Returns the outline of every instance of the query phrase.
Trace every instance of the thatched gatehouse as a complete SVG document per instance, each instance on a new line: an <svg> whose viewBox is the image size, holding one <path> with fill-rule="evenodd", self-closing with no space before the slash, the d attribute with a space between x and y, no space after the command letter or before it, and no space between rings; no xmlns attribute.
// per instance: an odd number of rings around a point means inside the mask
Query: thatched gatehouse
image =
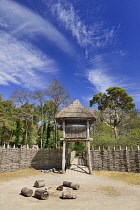
<svg viewBox="0 0 140 210"><path fill-rule="evenodd" d="M92 140L92 138L90 138L89 131L89 129L90 125L94 123L96 119L96 118L92 112L88 109L83 107L80 102L80 101L76 99L72 104L62 110L56 115L55 119L58 124L63 126L63 138L60 139L63 141L63 146L62 165L62 172L65 173L65 158L66 142L87 142L87 150L88 158L89 172L91 175L92 171L91 167L90 150L90 140Z"/></svg>

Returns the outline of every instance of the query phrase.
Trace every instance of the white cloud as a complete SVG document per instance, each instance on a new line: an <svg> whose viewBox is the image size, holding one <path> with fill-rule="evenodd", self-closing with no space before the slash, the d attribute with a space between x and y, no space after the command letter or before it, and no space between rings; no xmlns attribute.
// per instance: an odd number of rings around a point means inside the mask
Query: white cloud
<svg viewBox="0 0 140 210"><path fill-rule="evenodd" d="M104 92L107 88L114 86L117 86L115 85L117 84L112 82L115 81L115 78L112 77L108 75L107 74L103 69L92 69L94 70L90 70L88 76L88 80L95 86L96 90L100 92Z"/></svg>
<svg viewBox="0 0 140 210"><path fill-rule="evenodd" d="M48 73L48 74L52 74L56 72L57 71L57 67L56 63L33 46L31 44L19 41L16 40L16 39L9 35L5 32L0 31L1 36L0 37L0 84L5 85L9 85L7 84L12 83L20 85L20 84L25 87L31 88L38 87L42 87L46 84L45 83L43 76L39 75L39 72L43 74Z"/></svg>
<svg viewBox="0 0 140 210"><path fill-rule="evenodd" d="M20 5L13 1L5 0L0 0L0 29L1 27L0 36L0 85L8 85L11 83L18 85L23 86L30 89L35 88L41 88L45 87L47 81L53 74L58 72L58 68L54 60L49 57L32 44L31 45L32 40L40 38L40 35L53 42L59 48L67 53L72 53L73 49L67 40L54 26L37 14L27 8Z"/></svg>
<svg viewBox="0 0 140 210"><path fill-rule="evenodd" d="M95 57L91 62L93 66L94 67L87 71L87 78L94 88L94 91L95 93L100 92L105 92L106 89L110 87L119 86L123 88L127 91L129 95L133 97L134 101L134 103L140 104L140 92L138 88L130 79L130 78L125 75L120 75L120 74L116 76L112 73L112 69L110 68L109 67L109 62L107 65L104 61L104 56L100 55L96 56ZM89 99L89 98L90 97L86 98ZM92 98L91 96L90 98Z"/></svg>
<svg viewBox="0 0 140 210"><path fill-rule="evenodd" d="M91 48L101 47L101 48L106 46L111 43L114 39L115 35L115 29L113 26L111 29L107 28L106 29L103 21L93 21L93 23L87 23L89 24L83 22L76 12L73 5L72 4L65 1L60 1L57 3L52 5L52 11L54 15L58 17L58 20L62 22L67 30L70 30L72 33L73 37L75 37L77 41L80 46L86 48L87 46Z"/></svg>
<svg viewBox="0 0 140 210"><path fill-rule="evenodd" d="M90 103L88 102L92 99L93 95L89 95L91 96L83 96L82 98L86 103Z"/></svg>
<svg viewBox="0 0 140 210"><path fill-rule="evenodd" d="M95 88L97 91L101 92L105 92L106 89L110 87L117 86L125 87L124 86L126 85L120 79L115 76L113 76L110 72L109 64L104 63L104 60L102 55L97 55L99 56L95 56L95 57L91 62L93 66L94 67L90 69L87 74L87 78L90 82Z"/></svg>
<svg viewBox="0 0 140 210"><path fill-rule="evenodd" d="M135 91L130 95L133 97L134 101L138 102L139 104L140 102L140 91L138 90L136 91Z"/></svg>
<svg viewBox="0 0 140 210"><path fill-rule="evenodd" d="M73 51L72 47L71 46L67 40L53 25L46 20L44 19L36 13L33 12L25 7L21 6L18 4L12 1L6 0L1 0L0 3L0 18L1 16L0 24L3 28L3 30L7 30L10 34L19 38L26 38L31 39L37 37L38 35L42 35L50 41L54 42L59 48L68 53L72 53Z"/></svg>
<svg viewBox="0 0 140 210"><path fill-rule="evenodd" d="M112 53L115 54L122 56L124 56L128 53L126 52L128 51L120 50L116 49L118 50L113 50Z"/></svg>

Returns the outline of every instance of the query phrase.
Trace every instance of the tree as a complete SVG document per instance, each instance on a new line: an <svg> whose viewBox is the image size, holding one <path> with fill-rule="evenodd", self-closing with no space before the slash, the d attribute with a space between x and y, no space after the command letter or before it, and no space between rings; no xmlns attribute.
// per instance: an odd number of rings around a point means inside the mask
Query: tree
<svg viewBox="0 0 140 210"><path fill-rule="evenodd" d="M55 115L57 114L58 110L62 109L64 107L69 104L70 100L70 94L64 87L60 82L59 80L55 79L54 80L50 82L48 87L46 88L45 89L46 96L50 97L49 98L49 102L45 105L48 106L48 113L53 121L54 121L54 137L56 148L57 146L57 129L55 119Z"/></svg>
<svg viewBox="0 0 140 210"><path fill-rule="evenodd" d="M109 126L108 126L101 121L100 118L100 111L96 109L91 110L93 111L96 117L96 121L92 126L91 124L90 131L90 135L93 139L93 141L91 141L91 146L96 147L94 148L98 148L100 146L105 148L117 146L117 139L114 138L114 134L113 129Z"/></svg>
<svg viewBox="0 0 140 210"><path fill-rule="evenodd" d="M18 111L17 120L21 119L23 127L22 129L24 130L23 135L23 143L26 144L30 143L31 141L31 137L32 129L31 129L33 121L34 104L29 104L31 97L30 93L27 92L23 90L15 90L11 95L11 99L13 100L16 105L16 107Z"/></svg>
<svg viewBox="0 0 140 210"><path fill-rule="evenodd" d="M58 110L58 109L62 109L64 107L68 105L71 99L70 98L70 94L60 82L59 80L55 79L54 80L50 82L48 87L46 89L45 87L45 92L47 96L48 96L50 100L54 102L53 107L53 116L52 116L54 120L56 114Z"/></svg>
<svg viewBox="0 0 140 210"><path fill-rule="evenodd" d="M45 96L44 91L40 90L38 90L34 91L31 95L31 98L36 100L38 104L39 101L38 111L39 109L40 115L40 122L41 120L40 129L41 127L40 132L40 136L41 148L42 150L43 144L43 131L45 132L45 130L43 130L43 125L44 126L43 124L45 124L45 115L44 110Z"/></svg>
<svg viewBox="0 0 140 210"><path fill-rule="evenodd" d="M130 96L128 94L123 88L119 87L111 87L107 89L105 93L100 93L102 92L95 94L94 95L92 100L90 100L90 106L94 105L92 104L97 104L98 106L98 110L100 110L100 117L101 121L105 123L107 126L112 127L113 131L114 129L115 138L119 137L118 136L117 126L121 123L122 119L124 118L126 113L130 110L135 108L135 104L133 102L133 98Z"/></svg>
<svg viewBox="0 0 140 210"><path fill-rule="evenodd" d="M120 133L120 137L119 142L120 140L120 145L125 146L123 145L127 146L126 145L130 147L135 147L136 149L139 144L140 146L140 128L139 130L140 124L140 114L139 116L140 112L137 110L135 109L133 110L128 113L128 115L127 119L125 119L120 123L119 128Z"/></svg>
<svg viewBox="0 0 140 210"><path fill-rule="evenodd" d="M12 140L13 135L15 126L15 117L17 113L16 112L15 106L13 102L9 99L5 100L4 101L1 94L0 96L0 139L1 143L10 143Z"/></svg>

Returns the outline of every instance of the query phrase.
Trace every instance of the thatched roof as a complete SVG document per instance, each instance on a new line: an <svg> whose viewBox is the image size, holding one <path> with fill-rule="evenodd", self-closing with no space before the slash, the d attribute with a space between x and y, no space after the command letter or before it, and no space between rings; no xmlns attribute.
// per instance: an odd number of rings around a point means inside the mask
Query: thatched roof
<svg viewBox="0 0 140 210"><path fill-rule="evenodd" d="M57 122L57 123L62 124L62 121L65 120L69 120L73 119L78 120L89 120L89 123L92 124L96 119L95 115L88 109L83 107L78 99L76 99L72 104L67 107L63 109L57 114L55 118Z"/></svg>

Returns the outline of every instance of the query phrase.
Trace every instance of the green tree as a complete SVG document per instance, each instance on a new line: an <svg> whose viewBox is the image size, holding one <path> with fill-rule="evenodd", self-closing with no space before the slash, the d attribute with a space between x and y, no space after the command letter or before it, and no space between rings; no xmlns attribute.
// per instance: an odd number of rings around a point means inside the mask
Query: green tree
<svg viewBox="0 0 140 210"><path fill-rule="evenodd" d="M17 119L18 121L20 118L20 122L22 122L22 143L26 145L27 144L31 144L32 129L31 129L33 124L34 104L32 104L30 103L31 97L30 93L27 92L23 90L15 90L15 91L11 93L11 98L15 104L18 112Z"/></svg>
<svg viewBox="0 0 140 210"><path fill-rule="evenodd" d="M91 141L91 146L94 146L92 147L98 148L100 146L106 148L110 147L109 146L113 148L117 144L117 140L115 139L113 129L109 126L108 126L101 121L100 118L100 111L99 111L95 109L93 111L96 117L96 121L92 126L91 124L90 131L90 135L93 139L93 141Z"/></svg>
<svg viewBox="0 0 140 210"><path fill-rule="evenodd" d="M140 145L140 128L139 130L140 124L140 120L139 111L134 109L135 110L132 110L128 113L126 118L121 122L119 126L120 136L119 141L121 146L122 145L123 147L127 145L129 147L133 147L137 148L138 145Z"/></svg>
<svg viewBox="0 0 140 210"><path fill-rule="evenodd" d="M44 104L46 99L45 96L45 95L43 90L38 90L34 91L31 95L31 98L35 100L35 102L36 100L38 105L39 103L38 108L39 109L35 109L39 111L39 118L41 122L40 127L40 143L42 149L43 145L44 139L43 141L44 136L43 138L44 134L43 133L45 132L44 128L46 120L45 110L46 111L44 108Z"/></svg>
<svg viewBox="0 0 140 210"><path fill-rule="evenodd" d="M5 143L9 143L13 140L12 139L14 133L15 125L15 121L16 111L14 103L9 99L5 100L4 101L1 94L0 99L0 138L1 144L5 142Z"/></svg>
<svg viewBox="0 0 140 210"><path fill-rule="evenodd" d="M133 102L133 98L130 96L128 94L123 88L119 87L111 87L107 89L105 93L100 93L94 94L93 98L94 99L90 100L90 106L94 105L92 104L97 104L98 106L98 110L100 110L100 118L102 122L113 129L114 130L115 138L118 138L118 133L117 128L125 116L126 113L130 110L135 108L135 104Z"/></svg>
<svg viewBox="0 0 140 210"><path fill-rule="evenodd" d="M48 98L49 96L49 101L47 105L49 107L48 109L48 113L53 121L54 121L54 135L55 147L57 147L57 128L55 120L55 116L59 110L68 105L70 102L71 101L70 94L60 82L59 80L55 79L54 80L50 82L48 87L45 89L45 93Z"/></svg>

